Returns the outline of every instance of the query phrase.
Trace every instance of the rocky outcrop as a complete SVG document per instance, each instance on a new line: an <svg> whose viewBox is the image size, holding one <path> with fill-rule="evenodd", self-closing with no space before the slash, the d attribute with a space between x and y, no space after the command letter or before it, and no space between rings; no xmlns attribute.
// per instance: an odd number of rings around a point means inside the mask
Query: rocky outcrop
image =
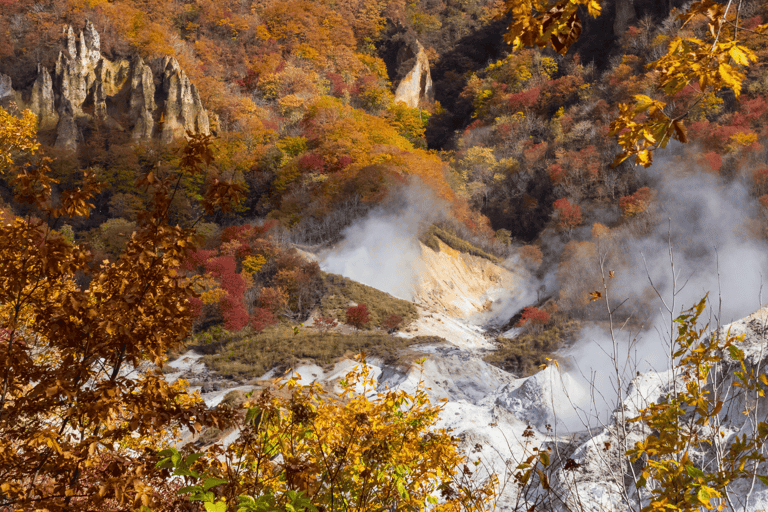
<svg viewBox="0 0 768 512"><path fill-rule="evenodd" d="M130 118L135 120L132 132L132 139L137 140L148 139L152 137L154 126L153 114L157 108L155 101L155 89L153 73L150 67L138 56L132 64L131 71L131 77L129 105L129 114Z"/></svg>
<svg viewBox="0 0 768 512"><path fill-rule="evenodd" d="M209 120L206 112L202 107L197 88L192 84L175 59L166 56L162 60L158 74L162 76L162 91L165 99L163 109L163 119L161 135L162 140L167 142L184 135L187 130L194 132L201 132L208 133L209 127Z"/></svg>
<svg viewBox="0 0 768 512"><path fill-rule="evenodd" d="M55 129L59 121L59 115L55 108L55 101L52 78L48 71L45 67L38 65L38 75L33 85L29 104L29 108L36 113L38 121L38 130L45 131Z"/></svg>
<svg viewBox="0 0 768 512"><path fill-rule="evenodd" d="M100 37L91 21L77 36L71 26L65 28L65 48L60 52L52 75L44 66L38 66L38 75L31 88L14 92L8 77L0 76L0 100L20 103L19 107L31 109L38 117L38 131L57 146L73 150L94 132L106 130L114 133L123 133L130 139L136 141L158 138L166 143L183 136L187 130L198 133L210 133L208 117L197 91L175 59L166 56L150 66L137 56L132 60L111 61L103 57L100 50Z"/></svg>
<svg viewBox="0 0 768 512"><path fill-rule="evenodd" d="M398 63L413 61L413 64L409 71L399 83L395 93L395 103L402 101L412 108L416 108L434 102L434 93L429 64L426 52L423 47L418 41L414 41L412 44L404 46L400 51L400 55L398 55Z"/></svg>
<svg viewBox="0 0 768 512"><path fill-rule="evenodd" d="M0 101L6 102L13 98L15 94L15 92L12 87L12 82L10 77L4 74L0 74Z"/></svg>

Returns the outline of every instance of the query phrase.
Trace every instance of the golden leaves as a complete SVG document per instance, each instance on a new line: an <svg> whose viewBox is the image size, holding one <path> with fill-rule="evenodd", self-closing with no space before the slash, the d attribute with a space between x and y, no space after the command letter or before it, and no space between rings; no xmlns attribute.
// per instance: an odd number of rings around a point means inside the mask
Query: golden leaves
<svg viewBox="0 0 768 512"><path fill-rule="evenodd" d="M37 119L34 113L29 110L24 110L20 117L15 115L16 105L11 103L10 112L0 107L0 174L13 167L14 159L22 155L31 155L36 153L40 146L36 139L37 125Z"/></svg>
<svg viewBox="0 0 768 512"><path fill-rule="evenodd" d="M553 2L541 0L509 0L506 5L507 11L511 14L512 20L504 37L505 41L513 46L515 50L525 46L536 46L543 48L550 45L560 54L565 54L569 48L578 38L582 30L582 24L577 12L579 5L586 6L590 17L598 17L601 11L601 3L597 0L557 0Z"/></svg>
<svg viewBox="0 0 768 512"><path fill-rule="evenodd" d="M228 451L239 455L241 467L251 469L242 473L242 481L233 483L239 491L273 496L280 501L289 491L302 490L316 506L333 504L341 508L353 507L359 510L381 510L391 508L394 504L411 509L455 510L465 504L471 512L493 496L493 480L477 486L472 483L472 473L457 450L456 441L446 430L434 428L441 407L430 404L423 382L418 385L414 393L386 389L379 392L370 367L363 363L340 380L341 396L326 392L316 384L300 385L297 376L278 385L284 398L278 398L266 391L257 400L246 403L246 433ZM457 490L455 494L443 494L446 500L438 505L431 495L451 483ZM227 476L233 468L220 465L220 476ZM463 485L455 485L453 481L461 481Z"/></svg>
<svg viewBox="0 0 768 512"><path fill-rule="evenodd" d="M153 206L145 213L120 258L93 271L92 253L54 234L43 221L19 219L0 227L0 338L7 349L0 351L0 422L0 466L13 469L3 477L26 485L4 489L4 496L23 508L44 507L52 511L68 509L61 497L66 489L87 496L97 510L99 500L110 499L144 504L154 491L144 480L146 473L140 466L146 462L116 450L127 437L141 439L154 433L212 423L224 426L226 416L215 416L182 388L169 386L161 374L126 374L124 366L138 367L145 360L161 366L164 355L187 335L193 317L188 302L193 285L175 270L192 248L194 231L166 225L174 177L195 172L211 158L205 140L197 139L181 160L186 167L168 178L155 171L141 180L153 195ZM13 177L19 200L32 204L32 212L47 218L88 215L93 195L101 188L89 170L79 188L62 192L57 204L52 200L53 180L47 159L17 168ZM86 288L77 285L76 276L81 273L93 273ZM117 482L116 477L127 472L136 476L128 486ZM80 467L92 468L91 480L76 479ZM106 456L114 457L107 466L97 463ZM40 467L44 478L31 478ZM93 436L98 436L102 450L97 449ZM33 505L27 501L31 495L39 501Z"/></svg>

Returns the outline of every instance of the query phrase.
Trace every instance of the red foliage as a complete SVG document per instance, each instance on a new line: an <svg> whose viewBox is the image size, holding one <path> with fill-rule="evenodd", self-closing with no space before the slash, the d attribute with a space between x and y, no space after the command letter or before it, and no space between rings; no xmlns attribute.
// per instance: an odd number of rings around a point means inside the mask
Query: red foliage
<svg viewBox="0 0 768 512"><path fill-rule="evenodd" d="M480 119L476 119L476 120L472 122L466 127L465 132L466 133L470 132L470 131L481 127L485 125L484 121Z"/></svg>
<svg viewBox="0 0 768 512"><path fill-rule="evenodd" d="M714 152L721 154L725 152L730 141L730 137L738 133L744 132L744 128L742 127L731 125L722 126L714 123L710 124L709 132L704 139L704 146ZM743 117L739 117L735 120L738 122L742 122ZM719 169L718 165L715 169Z"/></svg>
<svg viewBox="0 0 768 512"><path fill-rule="evenodd" d="M550 322L550 317L549 313L534 306L523 308L522 316L515 326L521 327L529 323L536 325L545 325Z"/></svg>
<svg viewBox="0 0 768 512"><path fill-rule="evenodd" d="M251 93L255 90L258 80L258 76L256 72L251 69L247 73L243 79L236 79L235 82L245 93Z"/></svg>
<svg viewBox="0 0 768 512"><path fill-rule="evenodd" d="M244 224L242 225L234 226L230 226L223 229L221 235L223 243L234 241L232 240L245 241L252 232L252 226L249 224Z"/></svg>
<svg viewBox="0 0 768 512"><path fill-rule="evenodd" d="M562 183L565 179L565 170L562 165L556 164L552 164L546 169L551 179L554 184L558 184Z"/></svg>
<svg viewBox="0 0 768 512"><path fill-rule="evenodd" d="M250 325L254 331L259 332L263 331L267 327L277 322L275 315L270 311L266 309L262 308L257 308L254 312Z"/></svg>
<svg viewBox="0 0 768 512"><path fill-rule="evenodd" d="M768 208L768 195L761 195L758 200L762 207L767 208Z"/></svg>
<svg viewBox="0 0 768 512"><path fill-rule="evenodd" d="M557 216L557 222L558 228L562 231L569 231L582 223L583 217L581 209L579 205L570 203L567 198L560 198L554 202L553 207Z"/></svg>
<svg viewBox="0 0 768 512"><path fill-rule="evenodd" d="M223 297L220 303L221 310L224 320L224 326L228 331L235 332L240 330L248 324L249 318L242 296L234 298L231 294Z"/></svg>
<svg viewBox="0 0 768 512"><path fill-rule="evenodd" d="M402 316L394 314L389 314L382 323L382 327L389 332L395 331L399 327L403 320Z"/></svg>
<svg viewBox="0 0 768 512"><path fill-rule="evenodd" d="M742 108L746 113L747 111L746 118L750 123L757 123L765 114L768 109L768 104L762 96L761 96L747 100L742 103Z"/></svg>
<svg viewBox="0 0 768 512"><path fill-rule="evenodd" d="M231 296L238 297L244 293L245 289L245 284L240 276L236 271L236 262L234 257L230 255L224 255L209 259L205 264L206 271L218 279L222 288Z"/></svg>
<svg viewBox="0 0 768 512"><path fill-rule="evenodd" d="M743 26L748 30L753 30L763 23L762 16L758 14L744 21Z"/></svg>
<svg viewBox="0 0 768 512"><path fill-rule="evenodd" d="M203 311L204 305L201 299L197 297L190 297L188 300L191 313L195 318L199 318Z"/></svg>
<svg viewBox="0 0 768 512"><path fill-rule="evenodd" d="M537 101L541 92L541 86L510 95L509 100L509 107L516 111L525 110L531 110Z"/></svg>
<svg viewBox="0 0 768 512"><path fill-rule="evenodd" d="M214 255L216 251L210 250L198 249L197 251L191 252L185 260L180 264L180 270L189 272L197 269L205 265L206 261Z"/></svg>
<svg viewBox="0 0 768 512"><path fill-rule="evenodd" d="M350 92L350 86L345 82L340 74L332 72L326 74L326 78L331 82L332 90L332 94L337 97L343 97L345 94Z"/></svg>
<svg viewBox="0 0 768 512"><path fill-rule="evenodd" d="M333 171L340 171L346 168L351 165L355 161L352 157L345 155L338 157L336 164L332 168Z"/></svg>
<svg viewBox="0 0 768 512"><path fill-rule="evenodd" d="M299 160L298 164L299 168L302 172L306 172L310 171L315 172L323 172L325 166L323 158L319 155L315 153L309 153L302 156Z"/></svg>
<svg viewBox="0 0 768 512"><path fill-rule="evenodd" d="M361 304L349 307L346 312L346 323L351 326L359 330L367 323L370 321L370 314L366 304Z"/></svg>

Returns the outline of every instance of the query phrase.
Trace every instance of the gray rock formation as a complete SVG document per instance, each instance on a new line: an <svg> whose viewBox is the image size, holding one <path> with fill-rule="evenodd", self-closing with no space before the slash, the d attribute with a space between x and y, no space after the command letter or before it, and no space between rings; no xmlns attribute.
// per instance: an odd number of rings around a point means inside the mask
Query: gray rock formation
<svg viewBox="0 0 768 512"><path fill-rule="evenodd" d="M162 90L165 101L162 109L163 115L163 121L161 131L161 138L165 143L177 138L183 136L186 131L209 133L209 120L206 112L202 107L197 88L192 84L175 59L165 56L162 60L156 74L162 77Z"/></svg>
<svg viewBox="0 0 768 512"><path fill-rule="evenodd" d="M132 139L137 140L148 139L152 137L154 126L153 112L158 108L154 100L155 94L155 89L154 80L151 68L139 57L136 57L131 66L131 76L129 106L129 117L135 120L132 132Z"/></svg>
<svg viewBox="0 0 768 512"><path fill-rule="evenodd" d="M208 116L202 104L196 87L192 84L175 59L168 57L159 60L154 70L138 56L131 60L110 61L102 56L100 50L100 37L91 21L77 36L71 25L65 28L65 48L60 52L52 74L42 66L38 66L38 75L30 90L20 91L13 90L10 78L0 74L0 101L18 101L20 108L29 108L38 116L39 132L49 133L56 146L73 150L95 130L107 130L129 133L132 140L138 141L158 138L167 143L184 135L186 131L210 133Z"/></svg>
<svg viewBox="0 0 768 512"><path fill-rule="evenodd" d="M12 87L11 79L8 75L0 74L0 101L7 101L15 96L15 92Z"/></svg>
<svg viewBox="0 0 768 512"><path fill-rule="evenodd" d="M398 57L399 62L414 60L413 66L403 79L399 83L395 93L395 103L402 101L412 108L416 108L423 105L434 102L434 93L429 64L426 52L421 44L417 40L410 45L405 46L401 49L401 53Z"/></svg>
<svg viewBox="0 0 768 512"><path fill-rule="evenodd" d="M55 100L52 79L48 71L45 67L38 65L38 75L33 85L28 108L36 113L38 121L38 130L45 131L56 128L59 121L59 115L55 107Z"/></svg>

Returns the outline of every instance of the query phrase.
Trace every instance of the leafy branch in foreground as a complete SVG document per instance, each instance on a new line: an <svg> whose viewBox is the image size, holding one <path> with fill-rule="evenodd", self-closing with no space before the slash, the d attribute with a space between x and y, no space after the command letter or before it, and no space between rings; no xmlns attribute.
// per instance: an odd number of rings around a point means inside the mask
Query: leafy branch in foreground
<svg viewBox="0 0 768 512"><path fill-rule="evenodd" d="M151 452L156 442L168 443L174 429L200 430L201 425L224 425L233 418L210 410L181 386L168 384L160 370L137 371L146 362L162 369L166 352L179 347L189 332L193 318L189 300L194 294L192 284L177 272L177 267L194 246L194 230L168 225L168 209L182 176L202 172L199 165L210 160L209 138L191 134L179 170L168 175L150 171L137 183L153 197L151 208L143 214L122 255L113 263L103 262L98 268L88 247L71 243L53 229L62 218L88 216L94 195L101 188L91 171L86 171L80 187L54 195L49 159L41 158L11 170L17 202L30 204L31 214L0 226L0 508L16 510L126 509L152 505L158 488L150 483L156 473ZM208 206L228 207L227 200L238 193L237 185L214 184L214 192L208 195ZM32 152L34 147L5 137L2 158ZM35 116L25 112L21 121L21 132L34 131Z"/></svg>
<svg viewBox="0 0 768 512"><path fill-rule="evenodd" d="M768 387L768 378L747 363L744 351L738 346L745 336L732 336L730 331L705 334L709 326L698 327L698 320L706 305L706 297L675 320L678 329L673 355L678 361L674 374L682 380L682 385L657 403L641 410L639 416L628 421L642 423L651 433L626 453L634 462L640 460L644 463L637 487L650 489L650 498L642 511L673 510L695 510L727 507L735 511L732 488L739 481L758 479L768 485L768 477L758 474L760 464L766 462L765 443L768 438L768 422L755 420L749 406L750 396L762 397ZM741 435L722 426L724 397L747 403L743 413L749 427ZM731 377L722 375L724 367L734 367ZM708 451L714 454L707 463L704 454Z"/></svg>
<svg viewBox="0 0 768 512"><path fill-rule="evenodd" d="M162 452L161 468L174 469L174 474L183 476L190 485L180 490L194 500L203 501L207 510L268 511L358 511L385 510L482 511L491 507L497 482L494 476L478 484L457 447L458 440L444 430L435 427L441 407L429 403L423 381L412 393L390 390L379 391L370 367L363 362L338 382L342 393L327 392L316 384L300 385L298 375L281 383L274 392L268 389L251 402L246 402L245 422L235 442L227 448L215 447L202 459L199 454L183 457L172 449Z"/></svg>
<svg viewBox="0 0 768 512"><path fill-rule="evenodd" d="M648 167L653 163L652 151L666 146L670 138L685 143L688 139L684 121L691 109L705 97L729 88L737 99L740 95L746 68L757 59L755 53L738 39L738 32L747 33L739 24L740 7L735 7L733 0L724 5L713 0L699 0L691 4L676 20L681 21L680 33L694 19L706 19L706 38L677 36L671 39L665 55L645 67L656 71L657 88L670 98L687 87L697 90L694 96L685 106L673 108L670 103L644 95L635 95L633 104L619 104L619 113L611 125L610 136L617 136L622 151L613 162L616 166L633 155L635 163ZM559 53L565 54L570 46L578 40L582 27L578 12L579 6L586 6L588 14L593 17L600 16L603 0L509 0L506 11L513 16L504 39L516 50L525 46L551 47ZM748 32L755 34L765 34L768 30L768 24L763 24Z"/></svg>

